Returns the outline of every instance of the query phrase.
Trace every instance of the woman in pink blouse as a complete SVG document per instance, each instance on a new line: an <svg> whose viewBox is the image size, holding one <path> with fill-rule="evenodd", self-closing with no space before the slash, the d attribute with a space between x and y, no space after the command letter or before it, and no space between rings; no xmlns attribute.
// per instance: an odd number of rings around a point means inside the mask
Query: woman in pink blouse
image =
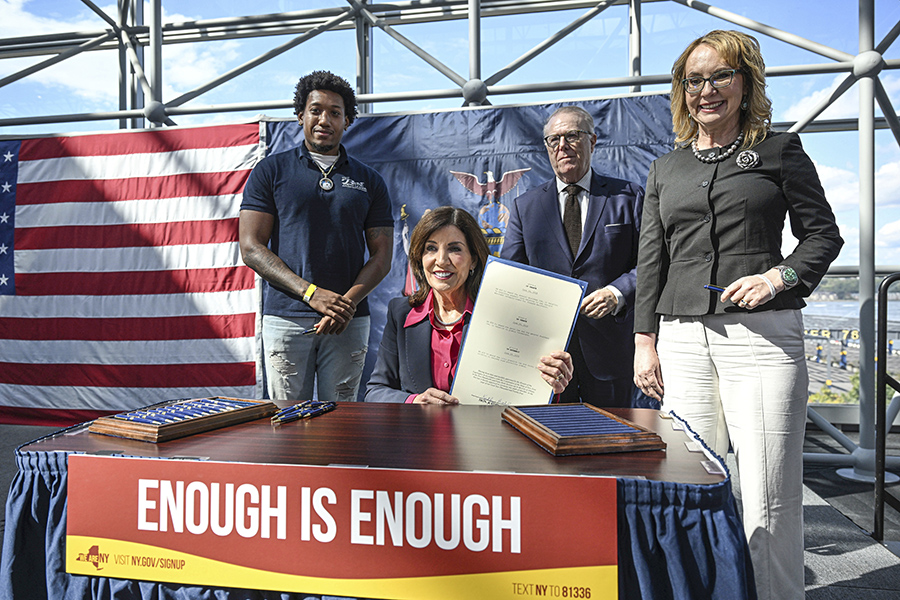
<svg viewBox="0 0 900 600"><path fill-rule="evenodd" d="M366 401L442 404L458 404L458 399L449 394L456 368L460 349L489 252L484 236L475 219L466 210L445 206L426 213L413 230L410 242L409 261L419 288L412 296L393 299L389 304L387 321L384 329L376 365L367 385ZM568 352L558 351L542 358L538 367L543 378L557 394L562 392L572 377L572 362Z"/></svg>

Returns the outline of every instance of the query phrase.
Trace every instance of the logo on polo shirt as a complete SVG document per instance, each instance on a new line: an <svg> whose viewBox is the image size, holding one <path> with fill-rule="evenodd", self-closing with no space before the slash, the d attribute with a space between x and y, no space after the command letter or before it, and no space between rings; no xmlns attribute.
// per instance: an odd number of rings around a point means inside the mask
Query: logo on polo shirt
<svg viewBox="0 0 900 600"><path fill-rule="evenodd" d="M346 176L342 176L341 183L342 187L356 190L364 192L367 192L367 190L364 183L355 181L350 178Z"/></svg>

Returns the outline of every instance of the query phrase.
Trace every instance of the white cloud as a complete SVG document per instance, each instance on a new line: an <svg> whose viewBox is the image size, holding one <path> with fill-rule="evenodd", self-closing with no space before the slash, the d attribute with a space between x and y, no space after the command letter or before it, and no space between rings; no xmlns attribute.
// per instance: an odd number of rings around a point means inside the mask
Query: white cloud
<svg viewBox="0 0 900 600"><path fill-rule="evenodd" d="M804 118L821 102L830 96L840 83L847 79L848 74L842 73L835 76L828 87L813 92L795 102L775 117L775 121L784 121L793 122ZM859 96L858 87L855 83L850 89L846 91L817 118L827 119L857 118L859 114ZM883 70L879 78L886 92L892 103L895 113L900 109L900 77ZM876 115L880 115L880 107L876 102Z"/></svg>
<svg viewBox="0 0 900 600"><path fill-rule="evenodd" d="M84 53L37 72L20 81L37 83L47 87L47 95L71 96L92 103L90 110L114 110L118 105L118 53L114 51L94 51ZM171 100L226 71L238 63L241 43L236 41L224 41L217 44L184 44L168 45L163 48L163 101ZM62 32L107 30L109 25L86 8L75 18L55 18L37 15L38 5L24 0L0 0L5 31L16 31L19 36L41 35ZM31 58L0 60L0 76L5 76L45 60L46 56ZM169 14L164 11L163 22L182 22L194 19L180 14ZM115 15L117 10L114 3L100 7L106 14ZM201 95L197 102L204 102ZM84 112L80 109L71 112Z"/></svg>
<svg viewBox="0 0 900 600"><path fill-rule="evenodd" d="M876 241L876 263L879 265L895 265L900 264L900 220L895 220L881 227L878 231L875 237Z"/></svg>
<svg viewBox="0 0 900 600"><path fill-rule="evenodd" d="M858 172L836 167L832 167L817 163L816 168L828 200L835 212L839 212L857 207L859 202L859 179Z"/></svg>
<svg viewBox="0 0 900 600"><path fill-rule="evenodd" d="M844 241L844 244L838 257L833 264L838 265L859 265L859 228L857 227L843 225L839 223L840 233Z"/></svg>
<svg viewBox="0 0 900 600"><path fill-rule="evenodd" d="M875 186L876 192L876 202L879 207L883 207L900 206L900 161L895 161L882 165L876 172Z"/></svg>
<svg viewBox="0 0 900 600"><path fill-rule="evenodd" d="M859 175L857 171L817 164L816 167L828 200L835 212L840 212L850 210L857 210L859 205ZM876 206L881 209L900 206L900 161L894 161L882 165L875 173L875 184Z"/></svg>

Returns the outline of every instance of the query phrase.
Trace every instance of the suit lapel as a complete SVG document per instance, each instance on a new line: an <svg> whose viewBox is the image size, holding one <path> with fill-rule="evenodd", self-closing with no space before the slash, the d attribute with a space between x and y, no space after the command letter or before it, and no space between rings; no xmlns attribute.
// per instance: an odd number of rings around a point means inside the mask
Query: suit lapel
<svg viewBox="0 0 900 600"><path fill-rule="evenodd" d="M431 327L427 318L412 326L403 328L407 341L406 350L407 354L406 361L409 367L410 378L412 379L413 389L419 389L424 390L434 385L431 373L431 353L422 349L431 349Z"/></svg>
<svg viewBox="0 0 900 600"><path fill-rule="evenodd" d="M604 178L592 171L591 188L589 192L589 199L581 243L578 254L580 255L586 247L592 246L592 239L596 234L598 223L608 201L607 186Z"/></svg>

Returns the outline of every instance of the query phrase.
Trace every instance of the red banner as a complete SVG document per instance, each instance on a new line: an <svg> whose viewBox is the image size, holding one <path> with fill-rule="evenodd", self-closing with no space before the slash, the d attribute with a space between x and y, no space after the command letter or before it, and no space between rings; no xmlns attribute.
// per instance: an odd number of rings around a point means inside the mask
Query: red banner
<svg viewBox="0 0 900 600"><path fill-rule="evenodd" d="M68 464L67 571L78 574L203 585L386 598L530 597L617 598L616 484L613 478L274 465L71 455Z"/></svg>

